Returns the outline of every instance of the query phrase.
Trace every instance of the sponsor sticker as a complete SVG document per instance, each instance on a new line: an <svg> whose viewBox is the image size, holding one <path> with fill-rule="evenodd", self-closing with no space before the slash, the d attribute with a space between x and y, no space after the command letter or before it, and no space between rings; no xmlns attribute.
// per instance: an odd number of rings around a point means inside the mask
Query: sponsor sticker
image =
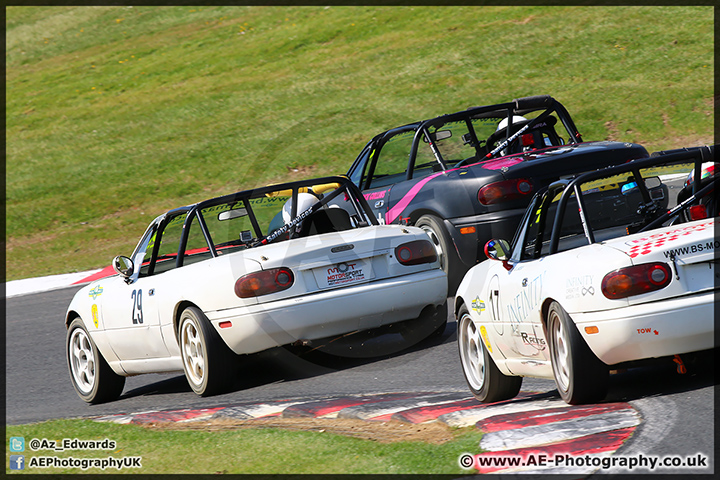
<svg viewBox="0 0 720 480"><path fill-rule="evenodd" d="M492 353L492 349L487 332L487 331L484 325L480 327L480 332L484 343L489 352Z"/></svg>
<svg viewBox="0 0 720 480"><path fill-rule="evenodd" d="M97 304L93 304L91 308L92 318L95 328L98 328L99 323L98 314L98 309Z"/></svg>
<svg viewBox="0 0 720 480"><path fill-rule="evenodd" d="M313 273L320 288L329 288L353 284L374 278L370 262L361 260L353 260L346 262L342 262L335 265L314 269Z"/></svg>
<svg viewBox="0 0 720 480"><path fill-rule="evenodd" d="M526 332L521 332L520 337L523 343L531 346L539 350L545 350L546 346L546 341L542 338L534 334L529 334Z"/></svg>
<svg viewBox="0 0 720 480"><path fill-rule="evenodd" d="M651 235L625 242L625 244L631 247L627 252L631 258L648 254L661 249L667 244L675 241L684 236L693 234L695 232L702 231L713 226L715 221L711 219L710 221L686 226L657 233Z"/></svg>
<svg viewBox="0 0 720 480"><path fill-rule="evenodd" d="M593 277L590 275L583 275L579 276L570 277L566 279L566 299L582 298L589 295L594 297L595 289L593 285Z"/></svg>
<svg viewBox="0 0 720 480"><path fill-rule="evenodd" d="M475 312L479 313L485 310L486 306L485 307L485 302L481 300L476 295L476 297L471 303L471 307Z"/></svg>
<svg viewBox="0 0 720 480"><path fill-rule="evenodd" d="M98 285L97 286L90 290L89 292L89 296L94 300L103 293L103 289L102 286Z"/></svg>
<svg viewBox="0 0 720 480"><path fill-rule="evenodd" d="M380 191L368 193L363 194L363 195L368 201L384 199L386 194L387 190L383 190L381 191Z"/></svg>

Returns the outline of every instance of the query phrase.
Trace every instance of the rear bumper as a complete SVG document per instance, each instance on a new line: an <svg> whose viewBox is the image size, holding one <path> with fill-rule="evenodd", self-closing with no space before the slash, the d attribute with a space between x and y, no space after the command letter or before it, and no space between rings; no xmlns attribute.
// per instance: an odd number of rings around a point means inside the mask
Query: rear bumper
<svg viewBox="0 0 720 480"><path fill-rule="evenodd" d="M628 361L667 356L710 349L714 347L714 292L599 312L571 314L581 334L590 348L600 360L609 365ZM588 326L595 326L599 329L597 334L587 334L584 328Z"/></svg>
<svg viewBox="0 0 720 480"><path fill-rule="evenodd" d="M258 305L249 308L240 308L205 313L224 341L237 354L248 354L274 347L289 344L301 339L312 340L368 329L391 323L418 318L424 307L431 305L440 306L447 301L447 277L441 270L437 269L385 280L366 283ZM218 324L229 321L233 324L223 329Z"/></svg>
<svg viewBox="0 0 720 480"><path fill-rule="evenodd" d="M446 228L454 243L461 261L468 266L472 266L485 259L484 250L485 243L491 239L504 239L510 242L513 238L520 222L527 208L519 208L499 211L473 216L448 219L444 221ZM461 233L461 229L474 226L474 230L470 233Z"/></svg>

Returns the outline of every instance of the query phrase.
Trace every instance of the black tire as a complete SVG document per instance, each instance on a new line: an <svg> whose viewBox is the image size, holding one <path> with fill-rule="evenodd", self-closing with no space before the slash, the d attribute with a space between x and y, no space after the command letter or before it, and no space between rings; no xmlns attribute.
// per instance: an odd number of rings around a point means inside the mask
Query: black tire
<svg viewBox="0 0 720 480"><path fill-rule="evenodd" d="M116 400L122 392L125 382L125 377L117 374L112 370L90 337L80 317L76 317L69 326L66 338L66 358L72 383L79 396L87 403L96 404Z"/></svg>
<svg viewBox="0 0 720 480"><path fill-rule="evenodd" d="M609 369L604 363L600 361L590 349L580 334L576 326L568 314L556 301L549 306L547 328L553 372L558 391L562 399L567 403L572 405L597 402L603 399L607 394L609 378Z"/></svg>
<svg viewBox="0 0 720 480"><path fill-rule="evenodd" d="M458 314L458 348L464 376L472 394L479 402L490 403L505 400L515 397L519 393L522 383L522 377L505 375L500 372L488 351L479 331L473 323L467 307L463 304Z"/></svg>
<svg viewBox="0 0 720 480"><path fill-rule="evenodd" d="M447 274L448 280L448 296L454 295L465 272L465 270L452 241L440 218L433 215L422 215L414 225L422 229L429 235L431 242L435 245L440 261L442 270Z"/></svg>
<svg viewBox="0 0 720 480"><path fill-rule="evenodd" d="M233 364L232 353L200 309L191 305L182 312L178 325L178 339L184 371L189 385L195 393L201 396L211 396L222 392L227 388L229 379L226 378L226 372Z"/></svg>

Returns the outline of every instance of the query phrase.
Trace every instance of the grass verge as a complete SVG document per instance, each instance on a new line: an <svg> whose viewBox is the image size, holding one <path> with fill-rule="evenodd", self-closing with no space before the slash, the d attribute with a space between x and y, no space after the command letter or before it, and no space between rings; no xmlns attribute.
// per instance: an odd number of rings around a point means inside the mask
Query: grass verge
<svg viewBox="0 0 720 480"><path fill-rule="evenodd" d="M7 276L8 280L106 267L116 254L129 254L150 220L168 209L234 191L292 178L344 173L367 141L383 130L436 115L529 95L552 94L569 109L586 140L633 141L653 150L713 142L713 8L700 6L482 7L344 7L281 6L277 7L187 6L28 7L12 5L6 9L6 167Z"/></svg>
<svg viewBox="0 0 720 480"><path fill-rule="evenodd" d="M62 474L77 473L214 474L218 473L243 474L457 474L469 472L459 467L458 460L462 453L479 453L480 432L473 428L449 430L451 440L441 444L413 441L385 443L339 435L325 429L310 431L292 431L275 428L244 428L209 431L169 430L132 425L107 424L88 420L55 420L29 425L7 426L6 438L21 437L25 438L25 470L12 470L6 465L6 473ZM40 457L56 457L60 459L120 458L141 457L140 468L117 469L47 468L32 467L33 462L37 464ZM114 441L112 448L90 451L68 450L61 452L43 449L36 451L30 450L30 442L34 439L60 442L64 439Z"/></svg>

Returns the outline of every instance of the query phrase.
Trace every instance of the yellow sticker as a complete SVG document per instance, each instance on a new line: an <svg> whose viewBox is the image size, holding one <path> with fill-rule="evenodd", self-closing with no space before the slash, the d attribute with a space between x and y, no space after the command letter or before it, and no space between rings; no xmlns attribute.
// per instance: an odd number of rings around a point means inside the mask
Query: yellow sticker
<svg viewBox="0 0 720 480"><path fill-rule="evenodd" d="M486 306L484 302L476 296L476 297L471 303L471 308L478 314L485 310Z"/></svg>
<svg viewBox="0 0 720 480"><path fill-rule="evenodd" d="M489 339L485 326L484 325L480 327L481 336L489 352L492 353L492 347L491 347Z"/></svg>
<svg viewBox="0 0 720 480"><path fill-rule="evenodd" d="M98 309L96 304L93 304L91 308L92 317L94 326L98 328L99 321L98 316Z"/></svg>

